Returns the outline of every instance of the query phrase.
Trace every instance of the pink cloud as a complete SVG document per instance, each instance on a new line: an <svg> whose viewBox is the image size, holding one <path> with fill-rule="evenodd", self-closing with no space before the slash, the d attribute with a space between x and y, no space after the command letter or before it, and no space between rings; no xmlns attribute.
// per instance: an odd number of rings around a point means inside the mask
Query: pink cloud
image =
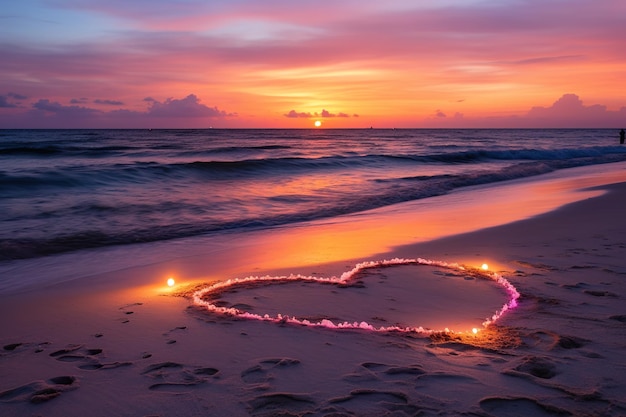
<svg viewBox="0 0 626 417"><path fill-rule="evenodd" d="M434 116L425 120L426 125L433 125L441 127L468 127L541 128L619 128L626 125L626 106L616 111L608 110L607 106L598 104L586 106L578 95L569 93L563 95L549 107L534 106L525 114L507 117L474 118L465 116L458 112L451 118L447 117L441 110L437 110Z"/></svg>
<svg viewBox="0 0 626 417"><path fill-rule="evenodd" d="M102 113L98 110L76 105L66 106L56 102L52 102L47 99L40 99L32 106L38 114L40 112L47 114L61 115L73 117L90 117Z"/></svg>
<svg viewBox="0 0 626 417"><path fill-rule="evenodd" d="M536 126L555 127L618 127L626 123L626 107L622 107L619 111L609 111L605 105L597 104L586 106L577 94L565 94L549 107L544 107L538 106L534 107L526 114L525 118L528 123Z"/></svg>
<svg viewBox="0 0 626 417"><path fill-rule="evenodd" d="M291 110L286 114L284 114L285 117L290 118L311 118L315 116L312 113L308 112L296 112L295 110Z"/></svg>
<svg viewBox="0 0 626 417"><path fill-rule="evenodd" d="M146 100L152 102L146 114L154 117L179 118L203 118L236 117L237 113L230 113L220 110L216 107L209 107L201 103L196 95L191 94L182 99L177 99L169 98L162 102L151 99Z"/></svg>
<svg viewBox="0 0 626 417"><path fill-rule="evenodd" d="M100 99L95 99L93 102L96 104L106 105L113 106L120 106L124 104L123 102L118 100Z"/></svg>
<svg viewBox="0 0 626 417"><path fill-rule="evenodd" d="M65 53L73 65L60 57L51 64L67 73L86 74L86 70L114 74L126 67L163 65L162 57L193 57L193 61L208 63L222 62L255 64L272 67L317 64L358 59L404 58L413 55L481 60L538 63L570 57L583 57L588 53L609 47L617 48L623 31L621 19L603 16L601 25L582 25L576 11L598 15L579 0L568 3L568 13L564 13L550 2L538 2L531 8L522 3L484 6L464 6L396 10L383 8L359 7L345 14L345 6L331 5L321 8L315 3L274 1L260 3L244 2L216 6L214 2L186 2L174 4L170 2L74 1L64 0L65 7L90 10L109 15L131 19L139 25L147 20L172 22L180 18L193 18L206 23L201 27L182 26L146 32L139 28L117 33L107 44L89 45L74 45ZM302 26L302 32L315 28L315 36L296 37L285 34L244 41L232 35L220 35L211 22L218 20L226 27L249 18L272 25L279 21ZM572 54L567 46L579 39L584 53ZM552 48L546 48L545 36L570 41L561 43L551 42ZM174 66L178 60L170 58L168 66ZM47 50L47 54L56 55L60 53ZM73 53L80 59L72 60Z"/></svg>
<svg viewBox="0 0 626 417"><path fill-rule="evenodd" d="M75 104L67 105L47 99L40 99L33 103L31 110L17 114L13 112L4 114L0 112L0 127L15 128L94 128L117 127L183 127L206 126L206 119L221 119L238 117L236 113L228 112L202 104L196 95L191 94L181 99L169 98L161 102L151 98L144 100L150 104L145 111L139 111L124 109L105 111ZM116 100L94 100L94 103L117 106L123 104ZM8 107L12 109L16 106L2 106L4 96L0 96L0 108ZM74 103L78 102L83 103L86 99L73 99Z"/></svg>
<svg viewBox="0 0 626 417"><path fill-rule="evenodd" d="M10 100L9 99L7 96L0 95L0 108L14 108L18 106Z"/></svg>
<svg viewBox="0 0 626 417"><path fill-rule="evenodd" d="M579 118L595 118L602 117L608 114L606 106L600 105L585 106L577 94L565 94L549 107L544 107L538 106L531 108L526 117L533 119L556 119Z"/></svg>
<svg viewBox="0 0 626 417"><path fill-rule="evenodd" d="M307 112L298 112L294 110L289 111L288 113L284 114L285 117L290 118L336 118L334 117L343 118L347 118L351 117L349 114L342 112L336 113L332 113L325 109L322 109L322 111L313 113ZM358 117L355 113L352 117Z"/></svg>
<svg viewBox="0 0 626 417"><path fill-rule="evenodd" d="M27 99L27 97L23 95L15 93L10 92L5 95L0 95L0 108L17 108L21 106L21 101Z"/></svg>

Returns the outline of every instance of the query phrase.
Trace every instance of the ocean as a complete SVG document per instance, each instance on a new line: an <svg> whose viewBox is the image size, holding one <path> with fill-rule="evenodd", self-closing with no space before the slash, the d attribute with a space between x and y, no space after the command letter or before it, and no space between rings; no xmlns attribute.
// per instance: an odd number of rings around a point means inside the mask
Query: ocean
<svg viewBox="0 0 626 417"><path fill-rule="evenodd" d="M328 218L446 194L463 187L528 177L573 167L626 161L626 147L620 146L617 131L601 129L478 129L474 130L426 129L349 129L261 130L208 129L200 130L0 130L0 261L34 258L84 249L203 236L294 225L301 222Z"/></svg>

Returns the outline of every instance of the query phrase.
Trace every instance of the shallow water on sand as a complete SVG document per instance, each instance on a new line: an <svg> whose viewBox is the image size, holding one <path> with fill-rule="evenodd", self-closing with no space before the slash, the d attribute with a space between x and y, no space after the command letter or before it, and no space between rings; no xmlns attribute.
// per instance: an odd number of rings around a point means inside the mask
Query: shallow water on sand
<svg viewBox="0 0 626 417"><path fill-rule="evenodd" d="M141 244L107 247L31 259L0 262L0 294L12 293L63 282L79 284L98 282L103 285L144 285L159 287L171 275L188 281L242 277L263 271L302 274L309 274L315 265L341 262L326 274L340 274L358 262L381 259L393 248L503 224L537 215L557 208L564 204L602 193L598 190L579 191L579 189L626 181L626 164L619 163L562 170L551 174L497 184L473 187L446 195L354 214L270 229L172 240ZM453 259L453 263L475 263L477 259ZM416 258L422 254L409 254Z"/></svg>

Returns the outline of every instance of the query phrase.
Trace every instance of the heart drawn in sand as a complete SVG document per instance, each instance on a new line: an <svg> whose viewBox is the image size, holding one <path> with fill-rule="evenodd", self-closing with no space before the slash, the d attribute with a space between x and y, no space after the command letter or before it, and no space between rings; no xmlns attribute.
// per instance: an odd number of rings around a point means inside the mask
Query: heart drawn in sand
<svg viewBox="0 0 626 417"><path fill-rule="evenodd" d="M434 266L463 273L475 278L480 278L493 281L504 289L508 297L507 301L489 318L482 323L485 328L499 319L506 311L517 306L517 300L520 295L516 288L507 280L497 273L463 266L459 264L424 259L420 258L408 259L393 258L395 259L359 263L352 269L339 276L327 277L297 275L281 276L251 276L244 278L238 278L214 283L195 291L192 296L193 302L196 306L205 308L212 313L225 316L278 323L288 323L313 327L323 327L333 329L360 329L378 332L396 332L430 334L437 332L446 332L457 333L447 328L439 330L427 329L423 327L376 326L364 321L345 322L334 322L328 319L322 319L318 321L281 314L272 315L266 314L257 314L232 307L219 306L215 301L208 300L229 290L254 284L261 285L294 282L310 282L340 286L350 284L360 272L369 269L402 265L419 265Z"/></svg>

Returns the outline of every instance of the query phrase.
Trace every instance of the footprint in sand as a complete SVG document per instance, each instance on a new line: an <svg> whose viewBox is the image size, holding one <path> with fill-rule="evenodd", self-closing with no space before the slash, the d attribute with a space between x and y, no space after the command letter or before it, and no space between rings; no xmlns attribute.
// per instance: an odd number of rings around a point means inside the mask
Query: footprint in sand
<svg viewBox="0 0 626 417"><path fill-rule="evenodd" d="M241 372L241 377L244 382L254 388L261 389L267 389L271 380L273 380L274 376L271 371L271 370L279 368L286 368L295 366L301 363L298 359L288 358L270 358L259 361L259 363Z"/></svg>
<svg viewBox="0 0 626 417"><path fill-rule="evenodd" d="M573 415L569 411L542 403L534 399L530 398L489 397L485 398L480 401L480 406L489 416L508 417L516 417L522 415L542 417L542 416L569 415Z"/></svg>
<svg viewBox="0 0 626 417"><path fill-rule="evenodd" d="M584 290L583 293L593 296L598 297L603 297L618 298L618 294L609 291L595 290Z"/></svg>
<svg viewBox="0 0 626 417"><path fill-rule="evenodd" d="M136 302L138 303L133 303L125 305L119 308L120 312L121 310L125 316L129 316L135 313L134 311L134 307L142 306L144 304L140 302ZM127 318L125 317L120 319L123 324L129 323L131 321Z"/></svg>
<svg viewBox="0 0 626 417"><path fill-rule="evenodd" d="M480 385L480 381L468 375L427 371L420 364L397 365L374 362L364 362L352 373L345 375L343 379L358 386L355 390L351 391L349 395L332 399L328 402L332 405L334 413L349 415L389 415L396 411L400 415L418 415L422 412L431 412L436 414L445 404L435 400L437 394L461 384ZM407 387L411 387L410 392L419 393L419 403L411 400L406 392ZM400 390L396 391L392 388L397 386Z"/></svg>
<svg viewBox="0 0 626 417"><path fill-rule="evenodd" d="M371 389L358 389L350 392L348 396L334 398L329 400L331 406L324 410L331 412L338 415L392 415L418 415L424 408L411 403L408 397L405 393L398 391L381 390Z"/></svg>
<svg viewBox="0 0 626 417"><path fill-rule="evenodd" d="M247 402L251 416L289 416L313 414L316 411L311 407L315 405L314 398L303 394L285 393L269 393L260 395Z"/></svg>
<svg viewBox="0 0 626 417"><path fill-rule="evenodd" d="M543 379L550 379L558 375L556 363L547 357L527 356L522 358L521 363L516 366L512 369L503 373L514 376L525 376L523 377L531 376Z"/></svg>
<svg viewBox="0 0 626 417"><path fill-rule="evenodd" d="M30 343L19 342L17 343L11 343L3 346L0 352L0 357L7 355L16 354L24 351L33 347L35 353L39 353L43 352L45 347L51 344L50 342Z"/></svg>
<svg viewBox="0 0 626 417"><path fill-rule="evenodd" d="M545 331L537 331L523 335L524 342L529 346L532 346L537 348L541 348L547 351L551 351L557 349L578 349L584 347L589 341L589 340L574 336L560 335L556 333Z"/></svg>
<svg viewBox="0 0 626 417"><path fill-rule="evenodd" d="M559 269L558 267L550 265L538 263L534 263L523 261L513 261L514 264L517 264L527 268L531 268L542 272L549 272L558 271Z"/></svg>
<svg viewBox="0 0 626 417"><path fill-rule="evenodd" d="M418 377L427 373L420 365L412 365L404 366L390 365L374 362L366 362L361 364L359 368L354 372L343 377L344 380L358 384L362 384L368 381L387 381L401 377L403 378L408 377L417 380Z"/></svg>
<svg viewBox="0 0 626 417"><path fill-rule="evenodd" d="M77 378L73 376L60 376L44 381L34 381L28 384L15 388L6 391L0 392L0 402L10 403L17 402L29 402L35 404L45 402L57 397L64 392L76 389L79 385Z"/></svg>
<svg viewBox="0 0 626 417"><path fill-rule="evenodd" d="M558 374L556 364L551 359L535 356L527 356L521 359L523 361L512 370L543 379L549 379L553 378Z"/></svg>
<svg viewBox="0 0 626 417"><path fill-rule="evenodd" d="M147 366L141 374L156 381L148 387L152 390L172 392L186 391L196 386L206 383L212 378L219 378L219 370L212 367L191 367L175 362L161 362Z"/></svg>
<svg viewBox="0 0 626 417"><path fill-rule="evenodd" d="M168 338L172 336L172 333L180 332L182 331L186 331L188 327L184 326L178 326L164 333L163 332L163 336L168 337ZM173 344L177 343L177 339L168 339L165 344Z"/></svg>
<svg viewBox="0 0 626 417"><path fill-rule="evenodd" d="M112 369L124 366L128 366L132 365L132 362L120 362L118 361L106 363L102 363L96 356L101 355L104 350L97 348L84 348L84 345L73 344L51 353L50 356L55 358L59 361L66 362L79 362L78 368L85 370Z"/></svg>
<svg viewBox="0 0 626 417"><path fill-rule="evenodd" d="M23 345L23 343L11 343L13 344L8 344L4 346L3 345L3 350L8 351L13 351L17 348Z"/></svg>

